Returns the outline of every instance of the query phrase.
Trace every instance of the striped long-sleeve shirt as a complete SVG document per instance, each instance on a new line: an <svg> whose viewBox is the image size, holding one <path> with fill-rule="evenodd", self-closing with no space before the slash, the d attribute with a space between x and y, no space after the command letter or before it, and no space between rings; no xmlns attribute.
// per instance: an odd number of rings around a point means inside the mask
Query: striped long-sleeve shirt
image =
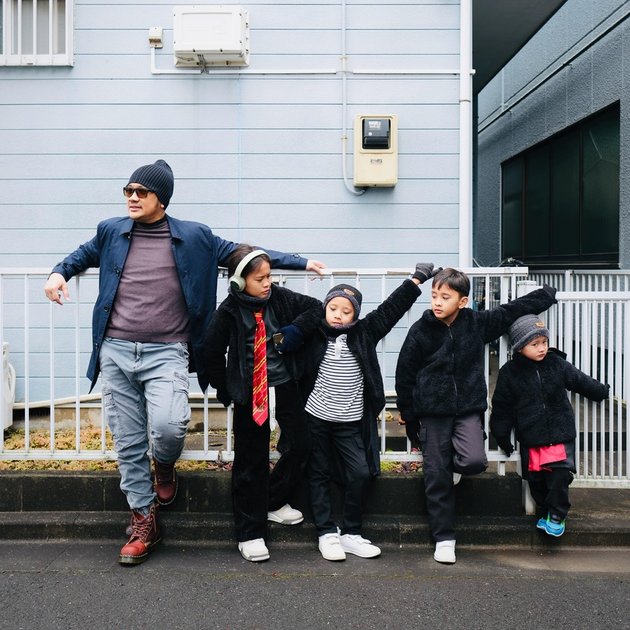
<svg viewBox="0 0 630 630"><path fill-rule="evenodd" d="M336 422L344 422L359 421L363 414L363 376L359 363L348 347L346 333L333 338L329 338L325 354L319 368L315 384L306 404L306 411L320 419Z"/></svg>

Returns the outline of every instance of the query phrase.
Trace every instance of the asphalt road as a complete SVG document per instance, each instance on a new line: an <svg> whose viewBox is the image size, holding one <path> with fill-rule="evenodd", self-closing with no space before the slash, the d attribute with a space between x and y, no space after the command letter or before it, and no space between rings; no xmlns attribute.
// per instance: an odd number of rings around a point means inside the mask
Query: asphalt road
<svg viewBox="0 0 630 630"><path fill-rule="evenodd" d="M434 562L428 548L385 548L382 557L371 560L350 557L340 564L324 561L316 549L303 546L272 548L269 562L254 564L243 561L235 548L162 545L143 566L122 567L117 564L118 543L0 541L0 628L13 630L64 629L98 630L102 628L151 629L341 629L457 628L470 629L630 629L630 549L589 548L551 551L458 549L458 564L445 567Z"/></svg>

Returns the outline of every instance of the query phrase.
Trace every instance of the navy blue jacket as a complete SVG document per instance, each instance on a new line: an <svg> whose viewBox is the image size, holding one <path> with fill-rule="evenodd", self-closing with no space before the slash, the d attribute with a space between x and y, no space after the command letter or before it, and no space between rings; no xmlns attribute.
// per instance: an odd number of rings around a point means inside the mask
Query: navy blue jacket
<svg viewBox="0 0 630 630"><path fill-rule="evenodd" d="M492 412L490 420L490 431L498 440L510 439L511 430L515 427L517 440L525 447L544 446L567 442L576 439L575 415L566 390L578 393L598 403L608 397L608 387L582 372L565 359L565 354L552 348L542 361L533 361L518 353L500 369L492 401Z"/></svg>
<svg viewBox="0 0 630 630"><path fill-rule="evenodd" d="M218 266L227 266L227 260L237 244L214 235L209 227L200 223L176 219L166 215L171 235L173 254L190 322L190 371L196 371L200 387L205 390L209 382L200 360L204 335L216 306ZM99 267L99 293L94 306L92 322L92 352L87 372L93 388L99 373L99 354L111 314L112 308L130 245L134 222L128 217L106 219L98 224L95 237L82 245L53 268L52 273L60 273L66 280L92 267ZM271 258L272 266L290 269L306 269L307 260L296 254L287 254L265 249Z"/></svg>
<svg viewBox="0 0 630 630"><path fill-rule="evenodd" d="M474 311L469 308L461 309L457 317L450 326L435 317L431 310L425 311L421 318L411 326L400 352L396 370L397 405L403 419L420 419L424 416L437 417L461 415L484 412L487 408L487 389L484 372L484 354L486 344L507 332L510 325L522 315L540 313L556 302L553 289L543 288L487 311Z"/></svg>

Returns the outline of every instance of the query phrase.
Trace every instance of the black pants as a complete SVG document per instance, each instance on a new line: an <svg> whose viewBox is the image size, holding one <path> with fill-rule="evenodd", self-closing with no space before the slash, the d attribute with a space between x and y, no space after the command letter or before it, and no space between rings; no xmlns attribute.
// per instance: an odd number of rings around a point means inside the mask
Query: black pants
<svg viewBox="0 0 630 630"><path fill-rule="evenodd" d="M281 507L289 501L290 495L299 483L308 458L309 444L306 417L296 383L291 382L276 386L276 417L282 433L282 454L270 475L269 470L269 448L270 428L268 419L261 427L253 421L251 401L247 406L235 404L233 425L235 454L232 471L232 498L237 540L241 542L257 538L265 538L267 534L267 512Z"/></svg>
<svg viewBox="0 0 630 630"><path fill-rule="evenodd" d="M548 513L558 517L562 520L566 518L571 505L569 499L569 486L573 480L573 474L576 470L575 465L575 440L564 443L567 458L562 461L548 464L549 470L529 471L529 448L521 444L520 448L522 472L523 478L527 480L533 498L537 506L537 511L540 516L546 517Z"/></svg>
<svg viewBox="0 0 630 630"><path fill-rule="evenodd" d="M330 490L334 462L338 458L342 467L344 487L344 495L341 528L341 534L361 534L363 502L370 475L360 429L360 422L332 422L320 419L308 414L309 427L311 436L311 454L309 466L309 484L314 522L319 535L336 532L337 526L333 520Z"/></svg>
<svg viewBox="0 0 630 630"><path fill-rule="evenodd" d="M537 506L540 516L547 516L548 513L558 517L562 520L565 519L571 506L569 499L569 486L573 480L573 473L567 468L554 468L549 471L529 471L527 479L532 496Z"/></svg>
<svg viewBox="0 0 630 630"><path fill-rule="evenodd" d="M436 542L455 539L455 522L456 516L453 472L469 475L481 473L488 467L484 447L485 434L480 413L465 416L445 417L425 417L421 418L420 440L423 457L423 470L428 521L431 533Z"/></svg>

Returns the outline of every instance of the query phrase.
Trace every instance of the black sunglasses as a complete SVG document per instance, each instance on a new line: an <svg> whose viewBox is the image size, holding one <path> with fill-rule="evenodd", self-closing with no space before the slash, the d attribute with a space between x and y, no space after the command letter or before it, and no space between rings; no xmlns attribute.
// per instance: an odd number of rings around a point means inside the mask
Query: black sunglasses
<svg viewBox="0 0 630 630"><path fill-rule="evenodd" d="M129 186L123 187L123 192L125 197L130 198L135 193L139 199L145 199L150 192L154 192L144 188L133 188Z"/></svg>

